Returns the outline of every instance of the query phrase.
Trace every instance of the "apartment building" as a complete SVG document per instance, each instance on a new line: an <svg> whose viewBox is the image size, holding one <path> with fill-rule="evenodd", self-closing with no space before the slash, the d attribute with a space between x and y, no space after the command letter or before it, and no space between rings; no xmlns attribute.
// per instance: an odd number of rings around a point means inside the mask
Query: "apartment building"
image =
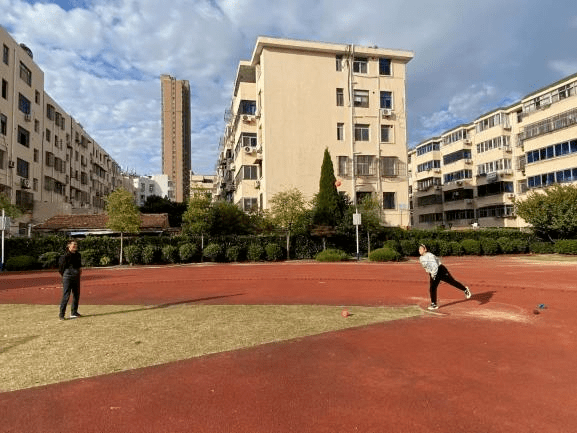
<svg viewBox="0 0 577 433"><path fill-rule="evenodd" d="M513 198L523 199L529 191L537 191L555 183L571 183L577 181L577 73L530 94L508 107L496 109L482 115L470 123L453 128L436 137L425 140L409 152L411 210L413 226L419 228L431 228L442 225L452 228L485 227L525 227L527 222L514 214Z"/></svg>
<svg viewBox="0 0 577 433"><path fill-rule="evenodd" d="M30 224L37 224L56 214L87 213L103 212L105 205L104 197L123 182L119 165L86 132L81 125L51 98L44 90L44 73L34 61L32 51L24 45L20 45L0 26L0 45L2 49L2 59L0 63L0 76L2 83L0 102L0 192L6 195L25 212L23 216L13 222L11 233L26 233Z"/></svg>
<svg viewBox="0 0 577 433"><path fill-rule="evenodd" d="M144 205L148 197L155 196L174 200L174 187L172 182L167 175L152 175L148 176L139 176L133 177L133 183L135 200L136 204L140 207Z"/></svg>
<svg viewBox="0 0 577 433"><path fill-rule="evenodd" d="M191 194L194 194L194 192L202 192L210 194L212 196L214 196L216 192L215 190L216 184L216 175L197 175L191 172L190 179L191 179L190 186Z"/></svg>
<svg viewBox="0 0 577 433"><path fill-rule="evenodd" d="M221 141L218 165L217 195L237 204L245 211L268 208L270 199L277 193L297 187L308 200L318 193L320 174L324 151L327 147L332 157L339 191L357 201L370 194L382 203L383 224L392 226L409 226L407 170L405 78L406 65L413 57L413 52L361 46L259 37L250 60L239 63L230 109L226 113L227 124Z"/></svg>
<svg viewBox="0 0 577 433"><path fill-rule="evenodd" d="M162 109L161 117L162 125L162 174L168 175L174 186L175 190L174 200L178 202L185 202L190 194L191 146L191 122L190 99L190 88L188 80L178 80L168 75L161 75L160 79L161 83Z"/></svg>

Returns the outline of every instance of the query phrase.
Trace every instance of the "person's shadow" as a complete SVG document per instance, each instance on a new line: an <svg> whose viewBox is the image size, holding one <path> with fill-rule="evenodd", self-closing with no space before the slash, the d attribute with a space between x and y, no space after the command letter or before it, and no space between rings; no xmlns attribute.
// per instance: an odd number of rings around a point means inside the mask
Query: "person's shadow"
<svg viewBox="0 0 577 433"><path fill-rule="evenodd" d="M480 306L489 303L492 298L496 292L497 291L487 291L489 292L477 293L473 294L470 299L464 299L455 301L445 304L441 306L444 307L458 304L470 301L478 301Z"/></svg>

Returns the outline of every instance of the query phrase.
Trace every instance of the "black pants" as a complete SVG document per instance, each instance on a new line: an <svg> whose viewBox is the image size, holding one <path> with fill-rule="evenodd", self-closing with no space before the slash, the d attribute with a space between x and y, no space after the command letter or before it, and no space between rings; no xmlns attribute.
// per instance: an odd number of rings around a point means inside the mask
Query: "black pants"
<svg viewBox="0 0 577 433"><path fill-rule="evenodd" d="M443 281L451 285L464 292L466 288L463 284L454 279L444 265L440 265L437 274L435 278L430 277L430 294L431 302L437 304L437 288L441 281Z"/></svg>
<svg viewBox="0 0 577 433"><path fill-rule="evenodd" d="M73 296L71 307L71 314L73 315L77 313L78 309L80 293L80 275L71 275L66 272L63 276L63 293L60 306L60 318L65 316L66 309L71 292Z"/></svg>

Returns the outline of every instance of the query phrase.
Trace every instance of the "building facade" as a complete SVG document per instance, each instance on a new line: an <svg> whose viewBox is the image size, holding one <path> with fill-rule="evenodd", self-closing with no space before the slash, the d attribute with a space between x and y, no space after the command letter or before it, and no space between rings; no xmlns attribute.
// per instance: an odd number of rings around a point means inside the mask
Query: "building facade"
<svg viewBox="0 0 577 433"><path fill-rule="evenodd" d="M136 205L140 207L144 205L149 196L156 196L169 199L174 201L174 187L172 182L167 175L152 175L150 176L137 176L133 178L134 193Z"/></svg>
<svg viewBox="0 0 577 433"><path fill-rule="evenodd" d="M175 192L174 200L178 202L184 202L188 199L190 192L191 148L191 131L190 88L188 80L177 80L169 75L160 75L161 86L162 110L161 116L162 122L162 174L167 175L174 184Z"/></svg>
<svg viewBox="0 0 577 433"><path fill-rule="evenodd" d="M382 206L382 220L388 226L409 226L407 168L405 78L406 64L414 57L412 52L377 48L261 37L257 40L251 60L239 63L230 109L226 113L226 127L221 141L217 171L217 196L238 204L244 210L267 209L271 198L277 193L297 187L309 201L318 192L321 166L325 149L329 149L335 170L338 190L346 194L354 201L369 195L378 199Z"/></svg>
<svg viewBox="0 0 577 433"><path fill-rule="evenodd" d="M32 51L25 46L19 44L0 26L0 46L2 50L2 58L0 62L0 76L2 83L0 99L0 193L4 194L25 213L22 217L12 222L11 233L26 233L29 225L37 224L56 214L87 213L99 213L104 211L105 204L104 197L123 182L120 167L103 148L98 145L75 119L64 111L44 90L44 73L34 61Z"/></svg>
<svg viewBox="0 0 577 433"><path fill-rule="evenodd" d="M529 191L536 191L555 183L571 183L577 180L577 73L528 95L509 107L497 109L482 115L472 122L449 130L439 136L424 141L409 152L411 208L413 226L419 228L430 228L442 225L451 228L484 227L526 227L526 222L515 215L513 199L522 200Z"/></svg>
<svg viewBox="0 0 577 433"><path fill-rule="evenodd" d="M197 192L207 193L214 197L216 193L216 175L197 175L191 172L191 181L190 185L191 195Z"/></svg>

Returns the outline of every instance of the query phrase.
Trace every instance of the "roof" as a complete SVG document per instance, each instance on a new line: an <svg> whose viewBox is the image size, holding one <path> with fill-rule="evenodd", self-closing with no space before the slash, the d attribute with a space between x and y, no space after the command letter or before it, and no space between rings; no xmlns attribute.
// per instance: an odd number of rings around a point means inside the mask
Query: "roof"
<svg viewBox="0 0 577 433"><path fill-rule="evenodd" d="M109 229L105 226L108 220L108 215L104 214L97 214L95 215L57 215L50 218L43 223L34 227L34 230L42 231L61 232L101 232ZM141 231L145 232L167 230L170 228L168 220L168 214L165 213L161 214L141 214Z"/></svg>

